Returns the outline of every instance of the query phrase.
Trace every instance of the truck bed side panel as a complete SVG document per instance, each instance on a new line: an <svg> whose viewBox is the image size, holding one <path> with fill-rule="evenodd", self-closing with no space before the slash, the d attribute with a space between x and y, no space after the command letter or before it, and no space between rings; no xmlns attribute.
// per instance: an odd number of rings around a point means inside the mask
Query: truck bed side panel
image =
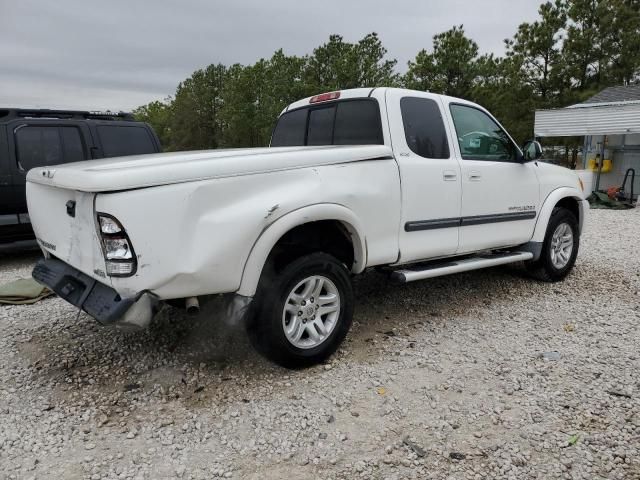
<svg viewBox="0 0 640 480"><path fill-rule="evenodd" d="M397 165L394 159L386 159L306 168L286 171L199 181L121 192L98 194L95 210L113 215L121 221L128 233L138 257L138 270L134 277L112 279L113 286L126 297L145 287L165 299L205 294L235 292L239 287L244 267L251 249L264 230L279 218L295 210L314 204L335 203L351 209L362 223L367 244L369 266L396 261L398 251L397 236L400 207L400 186Z"/></svg>

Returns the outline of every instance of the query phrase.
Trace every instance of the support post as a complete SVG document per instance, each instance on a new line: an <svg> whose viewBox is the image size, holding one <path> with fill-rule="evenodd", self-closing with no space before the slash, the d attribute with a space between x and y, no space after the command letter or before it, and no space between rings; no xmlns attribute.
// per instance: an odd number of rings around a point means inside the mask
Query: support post
<svg viewBox="0 0 640 480"><path fill-rule="evenodd" d="M605 147L607 142L607 135L603 136L603 140L601 146L601 151L600 162L599 162L597 175L595 188L594 191L598 191L599 189L602 169L603 167L605 151Z"/></svg>

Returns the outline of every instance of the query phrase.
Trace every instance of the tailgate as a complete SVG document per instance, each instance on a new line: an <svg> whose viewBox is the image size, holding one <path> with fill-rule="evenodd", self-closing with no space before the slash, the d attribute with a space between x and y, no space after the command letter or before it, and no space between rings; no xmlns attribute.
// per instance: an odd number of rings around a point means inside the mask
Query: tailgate
<svg viewBox="0 0 640 480"><path fill-rule="evenodd" d="M52 255L88 275L103 282L106 280L104 259L96 229L94 215L94 198L96 194L76 191L27 181L27 201L31 222L40 246Z"/></svg>

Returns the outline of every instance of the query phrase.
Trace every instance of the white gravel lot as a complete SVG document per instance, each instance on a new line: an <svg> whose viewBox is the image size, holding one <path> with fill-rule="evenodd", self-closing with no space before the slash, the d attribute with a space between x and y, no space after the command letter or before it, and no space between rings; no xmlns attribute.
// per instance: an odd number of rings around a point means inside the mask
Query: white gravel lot
<svg viewBox="0 0 640 480"><path fill-rule="evenodd" d="M149 331L129 334L103 328L61 300L53 297L33 306L0 307L0 478L147 478L351 479L355 478L512 479L640 479L640 209L633 211L593 211L574 273L563 283L545 284L527 279L518 267L498 268L401 286L391 286L375 271L356 280L357 307L354 327L341 351L326 365L293 372L271 365L251 350L243 332L228 329L211 311L194 320L167 308ZM29 275L36 253L0 255L0 283Z"/></svg>

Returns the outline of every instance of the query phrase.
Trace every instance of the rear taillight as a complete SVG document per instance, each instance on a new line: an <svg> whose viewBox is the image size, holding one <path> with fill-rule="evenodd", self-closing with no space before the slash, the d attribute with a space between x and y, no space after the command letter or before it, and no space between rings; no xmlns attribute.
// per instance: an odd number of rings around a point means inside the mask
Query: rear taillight
<svg viewBox="0 0 640 480"><path fill-rule="evenodd" d="M311 104L335 100L339 99L340 97L341 92L337 91L337 92L324 93L313 97L309 100L310 105Z"/></svg>
<svg viewBox="0 0 640 480"><path fill-rule="evenodd" d="M106 266L106 274L112 277L125 277L133 275L136 271L137 267L136 257L130 240L126 232L118 220L110 215L102 213L97 214L98 227L101 240L101 244Z"/></svg>

